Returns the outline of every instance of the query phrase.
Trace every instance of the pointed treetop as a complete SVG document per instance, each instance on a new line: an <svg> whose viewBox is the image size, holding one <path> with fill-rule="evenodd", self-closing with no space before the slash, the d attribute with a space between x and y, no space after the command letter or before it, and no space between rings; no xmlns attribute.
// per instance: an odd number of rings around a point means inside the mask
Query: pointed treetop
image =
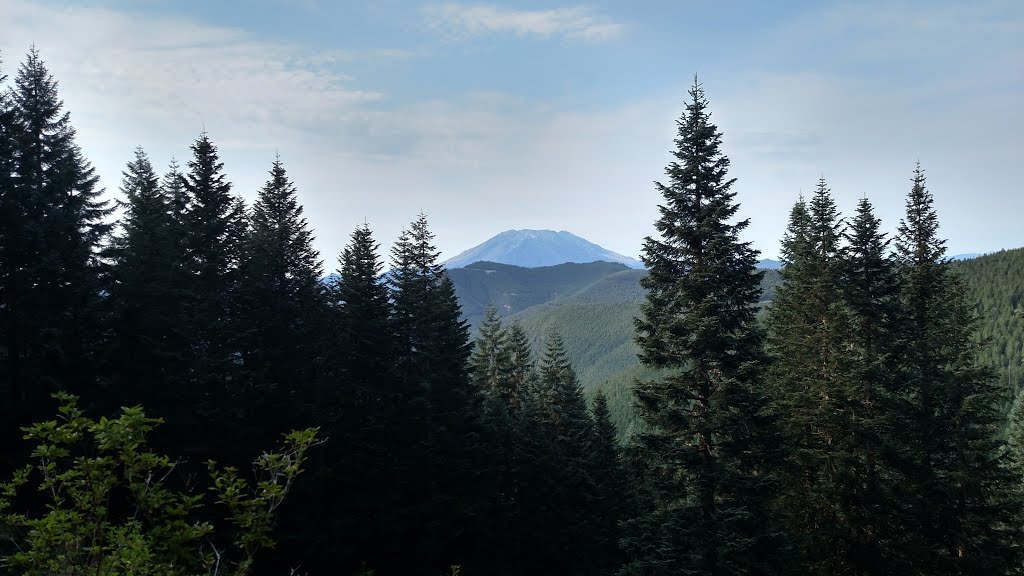
<svg viewBox="0 0 1024 576"><path fill-rule="evenodd" d="M899 258L904 265L917 266L940 263L945 255L945 240L938 237L938 218L934 206L934 198L925 185L926 177L920 163L916 163L911 181L912 186L906 200L906 214L899 224L896 245Z"/></svg>

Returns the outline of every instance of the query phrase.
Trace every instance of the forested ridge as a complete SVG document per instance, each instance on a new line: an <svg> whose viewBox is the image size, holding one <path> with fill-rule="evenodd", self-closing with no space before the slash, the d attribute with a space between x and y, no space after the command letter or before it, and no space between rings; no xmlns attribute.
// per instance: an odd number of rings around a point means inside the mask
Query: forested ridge
<svg viewBox="0 0 1024 576"><path fill-rule="evenodd" d="M478 323L488 302L493 302L505 322L516 322L523 328L532 343L540 343L548 330L554 329L562 333L569 358L577 367L584 393L591 398L601 391L607 396L612 417L623 437L641 423L632 401L632 382L649 375L650 371L639 363L633 332L633 321L646 294L639 282L646 272L600 262L584 265L570 264L534 269L482 262L450 271L466 318L473 325ZM1011 249L950 263L964 281L969 302L976 302L979 321L976 337L980 343L979 358L981 363L994 369L1005 386L1006 398L1001 403L1008 412L1024 384L1024 320L1021 310L1024 263L1024 249ZM763 269L761 305L768 306L781 279L778 270ZM536 304L537 294L543 294L543 304ZM760 316L765 319L765 307Z"/></svg>
<svg viewBox="0 0 1024 576"><path fill-rule="evenodd" d="M0 574L380 574L621 574L1014 574L1020 572L1024 408L1020 408L1021 250L950 265L923 168L910 172L905 215L890 238L865 199L843 217L824 179L793 207L784 239L781 278L756 269L757 254L742 237L748 221L735 219L743 189L729 175L729 161L701 85L691 87L661 192L657 235L645 239L642 258L648 272L599 270L583 284L550 269L551 293L510 282L517 300L495 301L479 281L457 287L440 262L426 215L415 216L386 256L366 224L358 227L335 262L324 265L283 158L274 159L255 203L247 206L234 191L212 135L201 133L184 160L160 173L141 147L126 161L115 222L40 53L33 47L0 94L0 438ZM559 324L572 320L598 340L616 343L573 362ZM584 393L579 373L595 381L632 355L640 357L630 384ZM556 299L562 319L528 315ZM613 409L628 400L635 407L629 423ZM627 337L610 333L624 320L634 323ZM501 274L501 265L484 264L477 271Z"/></svg>

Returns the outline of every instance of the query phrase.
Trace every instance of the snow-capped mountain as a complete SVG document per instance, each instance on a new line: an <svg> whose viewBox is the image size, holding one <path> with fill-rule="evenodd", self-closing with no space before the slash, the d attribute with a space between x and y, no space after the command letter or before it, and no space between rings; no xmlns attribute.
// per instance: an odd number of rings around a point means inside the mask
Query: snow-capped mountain
<svg viewBox="0 0 1024 576"><path fill-rule="evenodd" d="M477 246L463 252L445 262L447 268L457 268L479 261L487 261L526 267L550 266L569 262L582 263L601 261L621 263L632 268L643 268L642 264L636 259L613 252L566 231L538 230L508 230L497 235Z"/></svg>

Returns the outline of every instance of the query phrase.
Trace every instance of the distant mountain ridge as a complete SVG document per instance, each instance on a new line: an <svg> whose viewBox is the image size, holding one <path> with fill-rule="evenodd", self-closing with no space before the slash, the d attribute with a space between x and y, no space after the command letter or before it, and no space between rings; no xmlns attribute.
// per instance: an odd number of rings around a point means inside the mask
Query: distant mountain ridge
<svg viewBox="0 0 1024 576"><path fill-rule="evenodd" d="M643 264L634 258L616 253L566 231L538 230L523 229L505 231L472 248L467 250L444 262L445 266L450 269L463 267L476 262L484 261L530 268L556 265L566 263L586 263L600 261L624 264L628 267L642 270Z"/></svg>

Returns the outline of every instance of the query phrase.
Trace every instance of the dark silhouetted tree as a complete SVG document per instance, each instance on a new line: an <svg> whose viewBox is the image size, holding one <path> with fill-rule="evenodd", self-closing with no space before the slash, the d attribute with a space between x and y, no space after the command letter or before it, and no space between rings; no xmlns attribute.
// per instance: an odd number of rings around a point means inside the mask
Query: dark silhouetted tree
<svg viewBox="0 0 1024 576"><path fill-rule="evenodd" d="M315 402L315 384L320 363L321 337L327 326L323 321L326 309L325 289L322 283L323 269L294 186L279 158L273 162L269 179L260 191L251 212L249 233L246 239L238 293L239 303L238 334L244 362L244 389L240 391L243 425L251 437L245 444L255 446L265 445L285 431L309 421Z"/></svg>
<svg viewBox="0 0 1024 576"><path fill-rule="evenodd" d="M111 409L141 404L161 406L184 384L185 370L190 356L186 312L188 292L185 285L183 254L180 249L181 232L166 188L161 185L146 153L140 146L123 174L120 231L111 243L108 254L113 265L109 281L110 339L106 357L111 389L106 401Z"/></svg>
<svg viewBox="0 0 1024 576"><path fill-rule="evenodd" d="M246 213L242 201L231 193L231 185L226 179L216 146L205 132L191 146L192 155L183 183L188 205L182 217L187 277L191 292L188 329L192 337L193 356L188 384L183 388L176 404L169 412L167 433L177 436L187 454L201 454L205 457L214 456L230 464L238 453L228 446L230 423L239 421L242 363L238 330L240 267L247 230ZM177 426L189 426L178 431Z"/></svg>
<svg viewBox="0 0 1024 576"><path fill-rule="evenodd" d="M7 410L0 414L6 425L20 426L43 419L51 392L62 389L75 391L91 402L95 400L96 346L101 342L100 307L102 265L98 249L110 227L105 218L111 209L101 198L94 170L82 156L70 118L59 97L57 84L33 46L18 69L13 87L0 104L0 147L3 153L0 165L0 334L2 357L0 361L0 385Z"/></svg>

